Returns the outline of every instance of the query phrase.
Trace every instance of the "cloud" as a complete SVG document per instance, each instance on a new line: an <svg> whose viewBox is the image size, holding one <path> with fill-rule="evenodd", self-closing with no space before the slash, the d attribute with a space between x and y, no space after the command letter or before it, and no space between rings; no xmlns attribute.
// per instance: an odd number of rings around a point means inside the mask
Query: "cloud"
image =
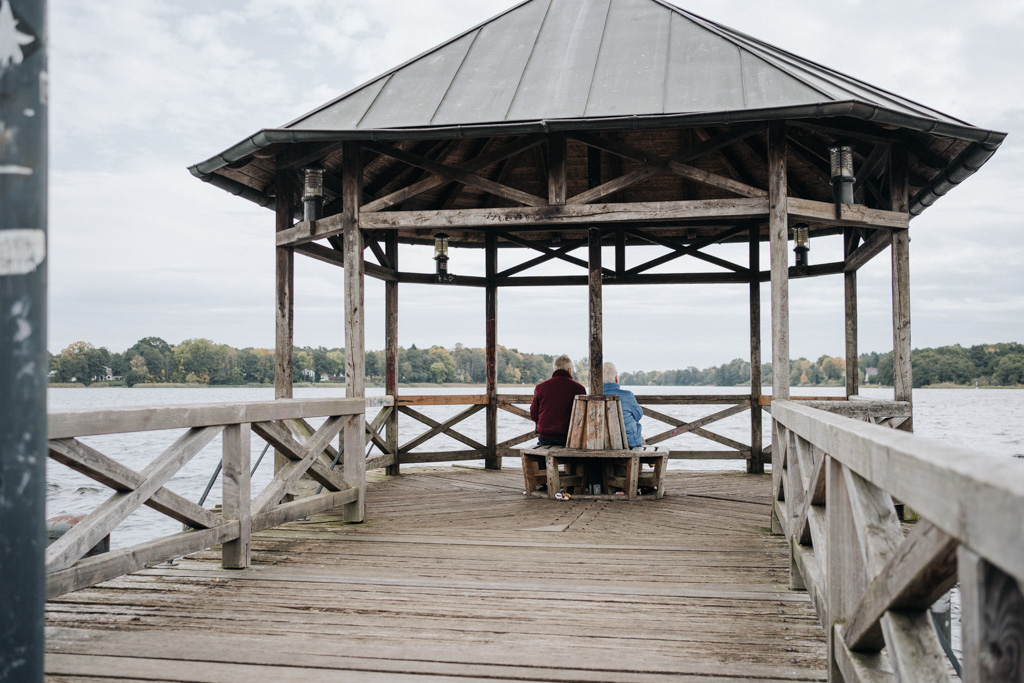
<svg viewBox="0 0 1024 683"><path fill-rule="evenodd" d="M273 214L191 178L186 169L264 128L279 126L509 7L514 0L244 0L210 4L198 0L84 3L59 0L51 4L50 348L55 351L80 338L119 350L152 333L174 342L198 336L237 346L273 345ZM686 9L977 125L1013 133L1024 128L1024 94L1019 77L1018 42L1024 31L1024 6L1008 0L975 5L917 0L887 4L884 23L874 3L807 0L767 3L751 0L686 0ZM1024 339L1021 221L1014 205L1023 188L1024 148L1013 134L986 167L914 221L912 231L912 315L915 346ZM673 286L662 288L606 287L605 350L624 370L712 365L749 354L747 295L744 287ZM586 288L501 290L499 298L498 342L524 351L587 354ZM401 286L400 343L483 344L483 294L477 289ZM842 355L844 346L842 277L792 283L792 356ZM296 343L338 346L344 336L340 270L299 257L296 267ZM860 349L885 351L892 344L889 254L883 252L859 273ZM367 346L383 345L383 286L367 283ZM480 250L453 251L451 271L466 275L483 274ZM434 268L428 249L401 248L402 270L429 272ZM819 240L811 247L813 263L838 259L838 241ZM763 286L762 343L764 360L770 360L770 298ZM580 273L576 266L550 262L537 273ZM715 253L744 264L744 248L722 247ZM502 269L534 255L502 252ZM711 270L715 267L686 259L662 268L688 267ZM629 259L650 259L665 250L653 247Z"/></svg>

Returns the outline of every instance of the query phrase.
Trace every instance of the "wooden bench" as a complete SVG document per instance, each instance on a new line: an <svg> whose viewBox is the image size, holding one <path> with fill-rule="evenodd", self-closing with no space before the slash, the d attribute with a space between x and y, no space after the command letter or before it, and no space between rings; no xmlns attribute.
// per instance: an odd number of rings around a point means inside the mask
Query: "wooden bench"
<svg viewBox="0 0 1024 683"><path fill-rule="evenodd" d="M526 492L530 495L545 495L549 498L555 498L556 494L564 491L575 497L594 499L622 499L635 500L641 497L661 498L664 494L664 480L668 457L667 452L658 452L657 447L645 446L629 449L585 450L551 446L539 446L521 451ZM596 483L601 485L601 493L591 493L586 488ZM651 492L642 496L640 490L646 490ZM616 489L623 493L616 496Z"/></svg>

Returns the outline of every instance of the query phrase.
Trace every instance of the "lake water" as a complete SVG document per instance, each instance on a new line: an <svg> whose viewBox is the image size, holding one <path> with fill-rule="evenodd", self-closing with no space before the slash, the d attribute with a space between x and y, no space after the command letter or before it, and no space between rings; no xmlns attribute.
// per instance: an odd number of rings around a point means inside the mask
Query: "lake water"
<svg viewBox="0 0 1024 683"><path fill-rule="evenodd" d="M1020 429L1024 405L1024 391L980 389L920 389L915 391L915 433L946 443L1005 457L1024 458L1024 430ZM138 388L50 389L47 406L51 412L118 407L273 400L272 388ZM108 488L53 461L47 461L47 516L89 513L111 494ZM138 472L182 434L178 430L89 437L83 441ZM128 518L112 535L112 547L123 547L180 530L178 523L145 507ZM220 439L216 439L169 482L166 487L192 500L198 501L220 457ZM628 387L638 394L743 394L749 391L743 387ZM711 430L741 442L750 443L749 415L745 412L709 426ZM498 437L501 441L532 430L532 423L505 411L499 411ZM653 406L659 411L687 421L714 413L725 406ZM716 450L722 447L695 435L684 435L660 444L674 450ZM672 469L744 469L743 461L673 461L669 462ZM456 430L479 442L486 441L484 411L455 426ZM344 396L343 387L295 387L296 398ZM468 447L450 437L440 436L419 447L418 451L464 450ZM273 453L269 452L253 478L253 496L271 480ZM400 443L405 443L428 428L404 414L399 425ZM401 394L483 394L483 388L403 389ZM423 406L417 410L434 419L443 420L464 410L465 406ZM892 399L892 389L863 388L861 394L868 398ZM842 389L796 389L794 395L842 395ZM647 436L669 428L647 417L641 423ZM204 504L207 508L220 502L219 480ZM253 464L266 444L253 434ZM502 393L529 394L533 387L503 388ZM769 415L765 413L764 433L767 444L770 433ZM505 458L504 466L519 467L519 458ZM370 388L366 393L381 396L384 390ZM482 466L482 461L468 461L460 464ZM371 420L377 409L370 409Z"/></svg>

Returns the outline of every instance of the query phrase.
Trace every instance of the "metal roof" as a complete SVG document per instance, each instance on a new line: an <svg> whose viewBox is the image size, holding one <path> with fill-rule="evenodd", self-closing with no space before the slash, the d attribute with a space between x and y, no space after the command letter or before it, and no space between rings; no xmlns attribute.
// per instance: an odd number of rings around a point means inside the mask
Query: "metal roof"
<svg viewBox="0 0 1024 683"><path fill-rule="evenodd" d="M892 112L963 127L966 123L791 54L659 0L528 0L284 126L289 130L348 131L486 124L491 123L756 110L850 101L878 105Z"/></svg>
<svg viewBox="0 0 1024 683"><path fill-rule="evenodd" d="M559 131L648 129L730 125L746 121L854 119L967 143L944 155L937 175L930 175L911 201L911 214L920 212L983 165L1005 139L1005 134L980 128L802 58L660 0L527 0L281 127L262 130L190 169L196 177L264 206L274 204L264 181L246 174L270 146L363 139L380 140L449 139Z"/></svg>

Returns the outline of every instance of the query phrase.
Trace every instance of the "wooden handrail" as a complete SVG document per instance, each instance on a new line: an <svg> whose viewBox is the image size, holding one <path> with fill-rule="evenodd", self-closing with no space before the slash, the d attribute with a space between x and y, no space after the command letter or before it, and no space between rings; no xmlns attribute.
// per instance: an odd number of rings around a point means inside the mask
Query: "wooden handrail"
<svg viewBox="0 0 1024 683"><path fill-rule="evenodd" d="M1004 680L993 672L1019 670L1020 660L1009 660L1024 649L1024 544L1019 540L1024 523L1024 472L1015 461L934 442L914 435L843 416L791 400L777 400L773 406L777 452L773 452L773 525L781 526L790 543L794 587L807 589L829 637L830 669L840 671L846 680L949 680L941 646L927 608L959 580L962 588L964 680ZM922 518L908 536L902 529L892 497L915 510ZM909 409L894 401L895 409Z"/></svg>
<svg viewBox="0 0 1024 683"><path fill-rule="evenodd" d="M111 496L47 549L47 594L52 597L222 543L225 568L245 568L249 562L250 533L343 505L361 504L365 489L365 473L344 477L323 456L338 452L329 444L345 429L347 445L352 435L362 444L366 429L365 404L388 406L394 403L388 396L370 399L292 399L267 402L104 409L50 414L49 457L115 490ZM165 488L166 483L222 432L223 508L220 514L208 511ZM79 441L78 437L100 434L129 433L183 428L188 430L139 473ZM143 504L187 525L195 531L178 533L83 560L83 555ZM274 478L254 499L250 492L250 429L267 439L289 462L275 472ZM306 473L329 491L290 502L281 503L298 479ZM318 417L327 418L315 431L304 419Z"/></svg>
<svg viewBox="0 0 1024 683"><path fill-rule="evenodd" d="M333 398L287 399L268 401L113 408L48 413L48 431L50 439L109 434L114 434L231 424L236 424L363 413L367 404L384 406L393 404L393 397L385 396L366 399Z"/></svg>

